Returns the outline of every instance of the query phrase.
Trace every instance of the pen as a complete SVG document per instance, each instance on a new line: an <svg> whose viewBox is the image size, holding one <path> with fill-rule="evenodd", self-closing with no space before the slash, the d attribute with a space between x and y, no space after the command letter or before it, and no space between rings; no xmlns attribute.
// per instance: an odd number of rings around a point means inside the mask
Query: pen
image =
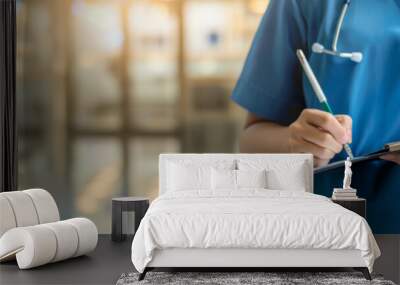
<svg viewBox="0 0 400 285"><path fill-rule="evenodd" d="M296 54L307 77L318 99L321 104L323 109L327 112L333 114L333 112L321 87L316 78L314 73L311 68L302 50L298 49L296 52ZM350 159L354 159L354 157L351 149L349 145L350 144L344 144L344 149L349 157Z"/></svg>

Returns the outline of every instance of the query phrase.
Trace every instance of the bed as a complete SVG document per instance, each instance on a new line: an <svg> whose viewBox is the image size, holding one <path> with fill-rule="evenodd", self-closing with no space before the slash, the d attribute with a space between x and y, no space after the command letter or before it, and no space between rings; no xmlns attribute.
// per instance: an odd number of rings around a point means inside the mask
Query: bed
<svg viewBox="0 0 400 285"><path fill-rule="evenodd" d="M212 267L235 268L242 271L246 268L297 267L351 267L363 272L364 276L369 280L375 259L381 254L367 222L362 217L332 202L328 198L313 194L313 157L307 154L161 154L159 161L159 196L151 205L137 230L132 245L132 261L136 269L141 273L138 279L143 279L149 270L156 268Z"/></svg>

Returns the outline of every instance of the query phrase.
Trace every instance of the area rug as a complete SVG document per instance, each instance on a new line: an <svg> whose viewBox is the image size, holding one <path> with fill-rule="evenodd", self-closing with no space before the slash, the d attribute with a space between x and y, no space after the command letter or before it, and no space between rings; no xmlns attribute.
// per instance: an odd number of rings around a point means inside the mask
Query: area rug
<svg viewBox="0 0 400 285"><path fill-rule="evenodd" d="M118 285L142 285L153 284L162 285L166 284L173 285L200 284L225 285L245 285L249 284L284 285L310 284L339 285L356 285L360 284L377 285L396 285L393 282L384 280L382 276L373 275L373 281L366 280L361 273L355 272L321 272L317 273L307 272L243 272L217 272L213 273L203 272L148 272L144 280L138 282L138 273L133 273L123 274L116 283Z"/></svg>

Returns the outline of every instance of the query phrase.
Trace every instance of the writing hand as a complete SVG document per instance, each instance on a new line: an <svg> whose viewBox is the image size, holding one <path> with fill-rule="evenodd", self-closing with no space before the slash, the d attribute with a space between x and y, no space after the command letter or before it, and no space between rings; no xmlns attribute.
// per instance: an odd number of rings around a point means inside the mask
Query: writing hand
<svg viewBox="0 0 400 285"><path fill-rule="evenodd" d="M343 144L351 143L352 137L352 120L350 116L342 115L334 116L330 113L315 109L304 109L296 121L289 126L289 146L291 152L304 153L312 153L314 156L314 165L317 167L325 165L338 153L342 151Z"/></svg>

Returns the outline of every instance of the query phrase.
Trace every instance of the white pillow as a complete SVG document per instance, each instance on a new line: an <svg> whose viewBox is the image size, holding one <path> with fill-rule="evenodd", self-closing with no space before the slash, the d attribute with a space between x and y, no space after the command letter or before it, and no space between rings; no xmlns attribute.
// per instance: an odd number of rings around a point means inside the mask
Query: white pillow
<svg viewBox="0 0 400 285"><path fill-rule="evenodd" d="M245 170L235 170L236 174L237 188L267 188L267 172L264 168L263 170L253 170L249 171Z"/></svg>
<svg viewBox="0 0 400 285"><path fill-rule="evenodd" d="M301 167L296 167L298 168L291 169L290 173L285 172L276 170L270 170L267 172L268 188L275 190L301 191L306 192L305 185L307 185L306 180L304 173L304 169Z"/></svg>
<svg viewBox="0 0 400 285"><path fill-rule="evenodd" d="M274 190L306 191L306 190L310 183L308 178L309 174L308 172L313 170L311 169L306 169L307 165L304 160L276 160L246 159L238 159L238 169L250 171L266 169L267 173L267 188Z"/></svg>
<svg viewBox="0 0 400 285"><path fill-rule="evenodd" d="M237 170L212 169L212 190L238 190L242 188L267 188L267 178L265 170L255 170L253 171Z"/></svg>
<svg viewBox="0 0 400 285"><path fill-rule="evenodd" d="M169 167L168 188L171 191L199 190L202 189L211 189L211 184L210 174L211 168L209 167L187 166L179 164L170 163Z"/></svg>
<svg viewBox="0 0 400 285"><path fill-rule="evenodd" d="M226 169L228 170L221 169L217 169L213 168L212 171L211 182L212 180L212 189L214 190L223 189L227 189L232 190L236 189L236 170L232 170Z"/></svg>
<svg viewBox="0 0 400 285"><path fill-rule="evenodd" d="M211 190L211 168L220 169L235 169L236 164L236 160L206 160L176 159L174 160L168 161L166 165L167 169L166 185L167 191L203 190Z"/></svg>

